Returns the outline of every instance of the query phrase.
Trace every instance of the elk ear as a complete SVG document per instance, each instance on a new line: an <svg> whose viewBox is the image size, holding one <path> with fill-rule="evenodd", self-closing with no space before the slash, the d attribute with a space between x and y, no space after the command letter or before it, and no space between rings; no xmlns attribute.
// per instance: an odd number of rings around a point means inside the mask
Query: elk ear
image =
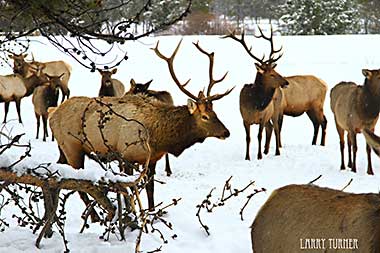
<svg viewBox="0 0 380 253"><path fill-rule="evenodd" d="M132 78L130 81L131 88L135 88L136 87L136 83L134 79Z"/></svg>
<svg viewBox="0 0 380 253"><path fill-rule="evenodd" d="M362 73L366 78L370 78L372 76L372 72L371 71L367 69L363 69L362 72Z"/></svg>
<svg viewBox="0 0 380 253"><path fill-rule="evenodd" d="M117 68L113 69L111 72L112 74L116 74L117 72Z"/></svg>
<svg viewBox="0 0 380 253"><path fill-rule="evenodd" d="M189 111L191 115L195 113L194 112L197 110L197 106L196 102L192 101L194 100L188 99L187 106Z"/></svg>
<svg viewBox="0 0 380 253"><path fill-rule="evenodd" d="M11 59L14 59L14 56L10 54L7 56Z"/></svg>
<svg viewBox="0 0 380 253"><path fill-rule="evenodd" d="M256 68L258 73L263 74L264 72L264 71L261 66L260 64L256 63L255 62L255 66Z"/></svg>
<svg viewBox="0 0 380 253"><path fill-rule="evenodd" d="M26 52L23 56L23 58L26 58L28 55Z"/></svg>
<svg viewBox="0 0 380 253"><path fill-rule="evenodd" d="M151 80L144 84L146 90L148 90L149 87L153 80L152 78Z"/></svg>

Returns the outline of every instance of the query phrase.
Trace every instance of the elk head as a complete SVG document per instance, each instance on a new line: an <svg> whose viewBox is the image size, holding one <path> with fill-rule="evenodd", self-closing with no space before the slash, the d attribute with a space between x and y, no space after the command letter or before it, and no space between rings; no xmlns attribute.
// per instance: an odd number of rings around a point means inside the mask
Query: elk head
<svg viewBox="0 0 380 253"><path fill-rule="evenodd" d="M130 89L128 92L130 94L146 93L148 91L149 87L153 80L153 79L144 84L138 83L137 84L133 78L130 81L131 88Z"/></svg>
<svg viewBox="0 0 380 253"><path fill-rule="evenodd" d="M365 79L364 86L368 88L373 95L380 95L380 69L378 70L373 70L363 69L362 72L365 77Z"/></svg>
<svg viewBox="0 0 380 253"><path fill-rule="evenodd" d="M198 92L198 97L194 95L184 87L190 82L190 79L182 84L178 79L175 73L173 65L174 58L178 51L182 41L181 40L170 57L165 56L158 50L159 41L154 49L157 56L166 61L171 75L175 83L182 92L189 97L187 105L189 113L195 121L199 129L208 137L216 137L222 139L229 137L230 133L224 125L218 118L216 114L213 110L213 106L212 102L218 100L231 93L234 88L228 90L224 93L211 95L211 90L215 84L223 81L227 75L228 71L221 79L215 80L213 77L214 53L209 53L202 49L198 43L193 43L199 51L208 56L210 64L209 65L209 82L206 94L202 91Z"/></svg>
<svg viewBox="0 0 380 253"><path fill-rule="evenodd" d="M117 68L114 69L110 71L106 71L108 70L103 71L99 69L98 68L98 72L101 74L102 78L101 81L102 87L103 85L107 87L108 87L112 85L112 78L111 76L116 73L117 73Z"/></svg>
<svg viewBox="0 0 380 253"><path fill-rule="evenodd" d="M15 74L19 74L23 76L27 76L26 75L30 66L29 63L26 62L25 59L27 56L27 54L19 54L21 55L16 54L8 55L8 57L14 61L13 67L13 71Z"/></svg>
<svg viewBox="0 0 380 253"><path fill-rule="evenodd" d="M264 61L265 55L261 58L255 56L252 52L252 47L248 47L245 41L245 34L243 30L240 40L235 34L235 31L223 37L224 38L231 38L236 41L240 43L249 55L252 58L256 61L255 65L257 70L257 78L261 83L265 84L270 88L276 88L280 87L284 88L288 86L288 81L278 73L274 70L277 65L276 63L282 56L280 53L277 57L274 55L281 52L282 48L275 50L273 43L273 30L271 26L271 33L269 37L265 35L260 27L258 27L260 34L259 36L253 35L257 38L262 38L270 42L271 51L268 59Z"/></svg>
<svg viewBox="0 0 380 253"><path fill-rule="evenodd" d="M47 82L49 83L53 90L55 90L57 93L60 87L61 88L62 85L61 80L62 82L62 77L63 77L65 73L60 74L62 75L56 76L51 76L47 74L43 74L47 77Z"/></svg>

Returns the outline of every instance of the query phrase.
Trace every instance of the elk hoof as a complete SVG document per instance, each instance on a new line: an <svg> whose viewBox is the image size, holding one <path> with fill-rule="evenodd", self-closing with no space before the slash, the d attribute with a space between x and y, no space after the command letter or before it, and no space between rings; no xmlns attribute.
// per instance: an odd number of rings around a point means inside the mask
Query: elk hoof
<svg viewBox="0 0 380 253"><path fill-rule="evenodd" d="M341 165L340 170L345 170L345 166L343 165Z"/></svg>
<svg viewBox="0 0 380 253"><path fill-rule="evenodd" d="M352 162L349 162L347 166L350 168L352 168Z"/></svg>
<svg viewBox="0 0 380 253"><path fill-rule="evenodd" d="M355 173L357 172L356 167L352 167L351 171Z"/></svg>
<svg viewBox="0 0 380 253"><path fill-rule="evenodd" d="M266 155L269 153L269 149L265 149L264 152L265 156Z"/></svg>
<svg viewBox="0 0 380 253"><path fill-rule="evenodd" d="M260 160L262 159L262 154L258 154L257 159Z"/></svg>
<svg viewBox="0 0 380 253"><path fill-rule="evenodd" d="M368 169L367 172L368 175L374 175L372 168L370 169Z"/></svg>

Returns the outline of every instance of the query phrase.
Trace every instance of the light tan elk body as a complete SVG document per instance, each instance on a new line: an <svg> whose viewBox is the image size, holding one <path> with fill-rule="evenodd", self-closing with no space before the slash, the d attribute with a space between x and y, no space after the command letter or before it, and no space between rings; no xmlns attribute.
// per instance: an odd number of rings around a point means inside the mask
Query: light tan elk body
<svg viewBox="0 0 380 253"><path fill-rule="evenodd" d="M364 85L360 86L350 82L342 82L336 85L331 91L331 101L330 105L333 112L336 125L340 141L341 161L341 169L345 170L344 153L344 134L347 130L348 154L349 159L348 166L353 170L351 171L356 172L356 161L357 145L356 134L361 133L363 129L373 133L379 115L380 107L380 70L368 70L364 69L362 72L365 77ZM368 164L367 173L372 175L373 173L371 158L371 148L367 140L367 156Z"/></svg>
<svg viewBox="0 0 380 253"><path fill-rule="evenodd" d="M130 84L131 85L130 90L126 93L129 94L144 94L149 97L153 98L157 100L170 105L174 105L172 97L170 93L166 91L161 91L149 90L149 87L152 81L152 80L144 84L138 83L135 82L134 79L131 79ZM165 170L167 174L169 177L172 173L170 166L169 157L168 153L165 156Z"/></svg>
<svg viewBox="0 0 380 253"><path fill-rule="evenodd" d="M346 193L341 191L309 185L290 185L275 190L257 214L251 228L252 249L254 253L274 253L320 252L333 253L356 252L375 253L380 252L380 194L360 194ZM319 249L304 248L311 244L306 244L306 239L325 239L324 249L321 242ZM351 239L351 243L347 240L341 246L346 245L347 249L336 249L338 243L330 243L329 239Z"/></svg>
<svg viewBox="0 0 380 253"><path fill-rule="evenodd" d="M13 54L15 55L9 55L10 58L14 60L14 68L13 66L14 73L17 73L27 78L30 72L30 67L36 64L43 64L46 66L43 70L43 73L52 76L59 76L63 74L61 83L63 84L60 88L62 93L62 97L61 102L63 102L65 98L69 98L70 94L70 89L68 88L68 84L71 74L71 66L67 63L63 61L38 62L36 61L26 62L25 59L27 56L27 54L23 54L19 55Z"/></svg>
<svg viewBox="0 0 380 253"><path fill-rule="evenodd" d="M312 146L316 144L320 126L322 130L321 139L321 145L325 146L325 140L327 124L327 120L324 114L323 108L328 85L323 80L311 75L298 75L295 76L284 77L289 83L286 89L283 89L283 114L294 117L299 116L306 112L313 124L314 128L314 133L312 142ZM280 120L280 131L282 128L282 117Z"/></svg>
<svg viewBox="0 0 380 253"><path fill-rule="evenodd" d="M48 117L48 107L56 107L58 103L59 90L61 85L61 79L62 75L60 76L52 76L46 75L47 81L41 85L36 87L33 93L32 102L34 106L34 109L37 122L36 133L36 139L40 138L39 137L40 120L42 117L43 125L43 141L46 141L46 137L48 137L47 123Z"/></svg>
<svg viewBox="0 0 380 253"><path fill-rule="evenodd" d="M276 155L280 155L280 130L279 121L282 117L282 105L283 93L281 87L285 87L288 85L288 81L275 71L276 64L274 63L283 55L279 55L276 59L274 55L282 50L274 50L273 41L273 33L272 29L270 37L266 37L263 33L261 29L259 29L261 34L256 38L263 38L269 41L271 46L271 52L268 60L264 61L264 57L261 59L255 56L247 45L244 39L244 31L240 39L236 37L234 32L224 37L231 38L240 43L251 57L259 63L255 63L257 71L255 82L251 84L245 84L240 93L240 111L243 119L243 123L246 133L246 154L245 159L250 161L250 126L253 124L259 124L258 139L258 150L257 159L262 159L261 144L262 136L262 132L265 127L266 131L266 140L264 154L268 154L271 135L274 127L276 139Z"/></svg>
<svg viewBox="0 0 380 253"><path fill-rule="evenodd" d="M111 76L117 72L116 68L111 71L103 71L98 69L98 70L102 77L101 80L101 87L99 91L98 96L105 96L120 97L124 95L125 93L125 88L121 81L118 80L111 77Z"/></svg>
<svg viewBox="0 0 380 253"><path fill-rule="evenodd" d="M170 72L177 86L190 98L186 106L175 106L163 103L145 95L127 95L120 98L109 97L99 98L112 105L113 110L124 117L136 120L145 126L149 134L149 142L151 149L151 154L148 174L151 178L147 186L149 208L154 209L153 193L154 189L154 176L156 161L160 159L164 154L168 153L178 156L187 148L198 142L202 142L208 137L227 138L230 134L228 130L218 118L213 109L212 101L220 99L231 92L230 90L223 94L210 95L212 86L217 82L222 80L214 81L210 71L210 84L205 96L202 91L197 97L192 94L178 81L173 68L173 60L179 48L180 42L170 58L165 57L158 51L158 43L154 50L158 56L167 62ZM92 99L85 97L76 97L68 100L58 107L50 119L50 126L57 141L61 154L59 162L67 163L76 168L84 168L84 155L94 151L103 154L107 153L108 149L103 141L98 124L100 116L97 111L102 107ZM126 143L133 143L141 137L133 133L137 124L124 121L115 115L110 116L102 131L109 147L121 154L123 158L129 161L144 164L147 158L147 149L140 145L133 145L126 149ZM85 117L85 127L83 127L82 117ZM85 134L88 141L84 139Z"/></svg>
<svg viewBox="0 0 380 253"><path fill-rule="evenodd" d="M0 76L0 102L4 102L4 109L5 113L3 123L7 122L6 121L10 102L14 101L15 102L19 120L19 123L22 123L21 112L21 99L28 96L32 94L35 88L39 85L43 83L43 81L40 77L42 68L44 68L39 65L30 69L31 73L27 78L25 78L19 74L15 74Z"/></svg>

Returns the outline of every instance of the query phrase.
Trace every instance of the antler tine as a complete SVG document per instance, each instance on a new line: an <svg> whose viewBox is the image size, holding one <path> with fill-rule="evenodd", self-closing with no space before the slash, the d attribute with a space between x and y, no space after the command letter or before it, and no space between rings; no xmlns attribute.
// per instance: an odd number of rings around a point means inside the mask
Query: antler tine
<svg viewBox="0 0 380 253"><path fill-rule="evenodd" d="M209 96L206 98L208 102L209 101L213 101L218 100L231 93L236 86L233 87L225 92L226 93L221 94L217 94L210 96Z"/></svg>
<svg viewBox="0 0 380 253"><path fill-rule="evenodd" d="M174 81L181 91L194 100L197 101L199 100L197 96L193 95L192 93L185 89L185 86L189 83L191 79L190 79L183 84L181 84L181 83L176 76L173 65L174 58L178 51L182 41L182 39L181 39L178 44L176 48L170 57L167 57L162 54L159 50L158 48L159 44L159 40L157 43L155 48L151 48L153 49L157 56L166 61L168 65L169 71Z"/></svg>
<svg viewBox="0 0 380 253"><path fill-rule="evenodd" d="M228 34L221 38L231 38L236 41L240 43L250 56L261 64L265 63L264 62L264 60L265 54L261 59L257 57L251 52L252 48L253 47L248 47L248 46L245 41L245 31L243 30L242 34L240 39L236 37L235 33L235 29L234 31Z"/></svg>
<svg viewBox="0 0 380 253"><path fill-rule="evenodd" d="M206 96L209 97L211 92L211 90L216 83L218 83L222 82L225 78L227 76L228 72L225 73L222 78L215 80L213 76L214 58L214 52L210 53L209 53L200 47L199 42L198 40L197 43L193 43L199 51L208 56L210 64L209 65L209 84L207 90Z"/></svg>
<svg viewBox="0 0 380 253"><path fill-rule="evenodd" d="M269 59L264 62L267 63L274 63L281 58L283 54L280 54L278 57L274 58L274 54L278 53L282 51L282 45L279 49L275 50L274 48L273 37L273 27L271 24L270 29L270 35L269 37L265 35L261 27L259 25L258 27L260 34L261 35L253 35L257 38L262 38L270 42L271 47L271 51L269 57Z"/></svg>

